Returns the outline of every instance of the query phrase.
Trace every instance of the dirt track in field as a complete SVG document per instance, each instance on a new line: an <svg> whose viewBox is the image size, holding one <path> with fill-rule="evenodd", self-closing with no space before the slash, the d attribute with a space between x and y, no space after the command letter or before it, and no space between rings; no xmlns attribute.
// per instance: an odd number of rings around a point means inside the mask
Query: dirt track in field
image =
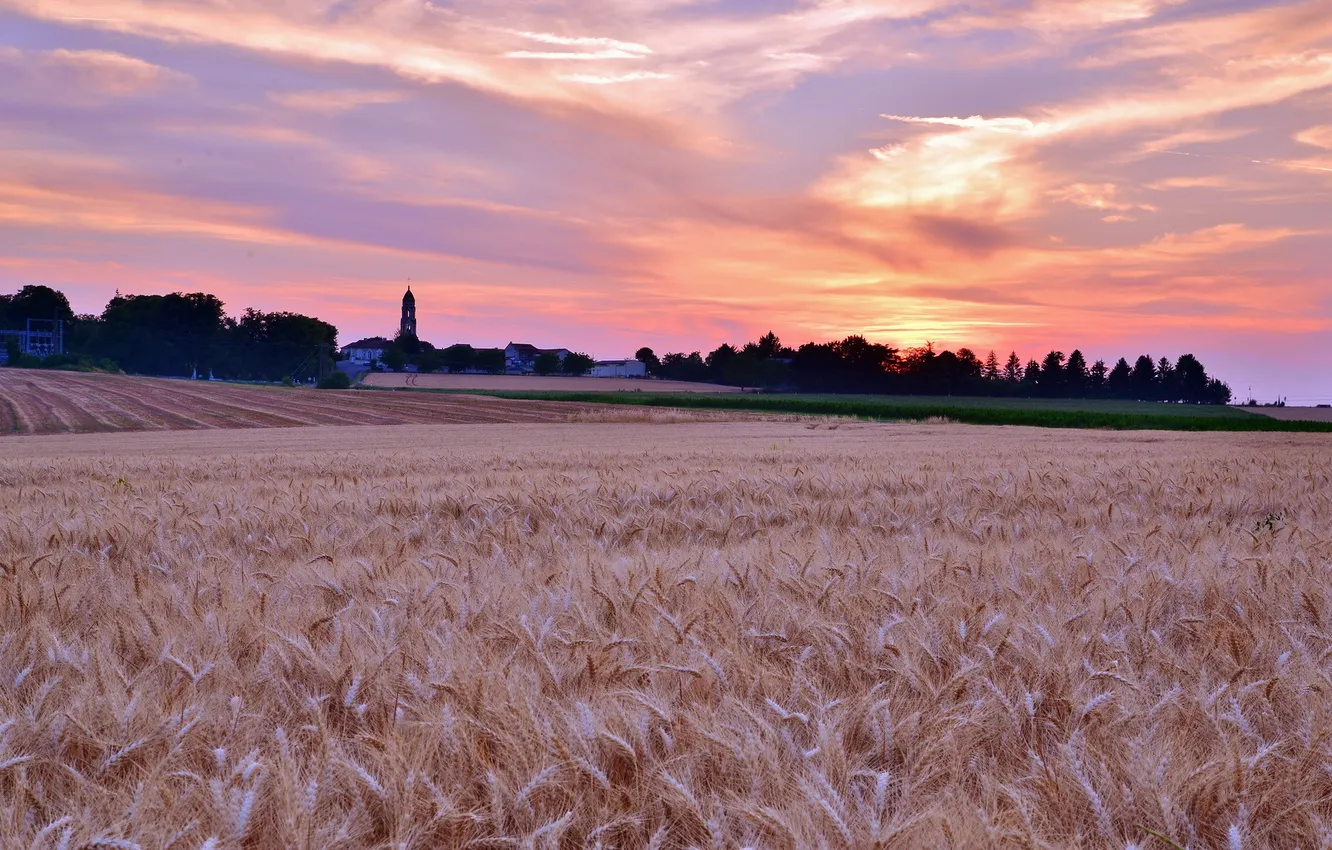
<svg viewBox="0 0 1332 850"><path fill-rule="evenodd" d="M601 407L559 402L515 401L483 397L356 391L337 391L212 383L181 380L2 368L0 372L0 435L131 431L293 427L325 425L379 425L564 422L573 417L596 417Z"/></svg>

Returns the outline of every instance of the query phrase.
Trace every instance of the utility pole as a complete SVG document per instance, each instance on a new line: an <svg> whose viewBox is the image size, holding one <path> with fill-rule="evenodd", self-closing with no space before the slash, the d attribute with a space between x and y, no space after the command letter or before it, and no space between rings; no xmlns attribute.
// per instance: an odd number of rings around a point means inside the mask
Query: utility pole
<svg viewBox="0 0 1332 850"><path fill-rule="evenodd" d="M317 371L318 375L317 380L322 381L330 376L335 368L333 360L332 346L328 344L320 344L318 348L318 362Z"/></svg>

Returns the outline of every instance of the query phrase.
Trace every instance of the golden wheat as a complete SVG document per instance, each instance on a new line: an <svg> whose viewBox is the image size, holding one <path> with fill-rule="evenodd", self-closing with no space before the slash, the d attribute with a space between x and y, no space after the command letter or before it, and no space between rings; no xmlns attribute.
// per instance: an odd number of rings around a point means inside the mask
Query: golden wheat
<svg viewBox="0 0 1332 850"><path fill-rule="evenodd" d="M1332 444L1318 437L1075 433L946 426L743 422L346 428L28 438L0 440L0 842L5 848L476 847L728 848L885 847L1314 847L1332 842L1328 579L1332 550Z"/></svg>

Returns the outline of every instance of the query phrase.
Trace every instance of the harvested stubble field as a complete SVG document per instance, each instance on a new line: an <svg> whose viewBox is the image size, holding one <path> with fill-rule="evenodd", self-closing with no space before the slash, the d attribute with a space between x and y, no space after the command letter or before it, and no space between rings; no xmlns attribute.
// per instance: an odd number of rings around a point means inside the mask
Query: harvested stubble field
<svg viewBox="0 0 1332 850"><path fill-rule="evenodd" d="M1187 847L1314 847L1332 842L1329 562L1332 558L1332 445L1317 436L1058 432L945 426L747 422L664 425L595 424L304 429L15 438L0 442L0 837L3 847L556 847L567 848L1154 847Z"/></svg>
<svg viewBox="0 0 1332 850"><path fill-rule="evenodd" d="M480 396L349 392L93 374L0 368L0 435L161 430L298 427L303 426L555 422L623 415L604 413L601 406L564 402L510 400Z"/></svg>

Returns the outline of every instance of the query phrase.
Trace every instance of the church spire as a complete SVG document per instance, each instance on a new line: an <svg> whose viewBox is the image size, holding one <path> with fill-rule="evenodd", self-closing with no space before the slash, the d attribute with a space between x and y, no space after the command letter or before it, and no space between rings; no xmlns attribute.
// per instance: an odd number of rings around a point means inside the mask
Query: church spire
<svg viewBox="0 0 1332 850"><path fill-rule="evenodd" d="M409 285L402 302L400 329L401 335L408 336L417 337L417 328L415 299Z"/></svg>

